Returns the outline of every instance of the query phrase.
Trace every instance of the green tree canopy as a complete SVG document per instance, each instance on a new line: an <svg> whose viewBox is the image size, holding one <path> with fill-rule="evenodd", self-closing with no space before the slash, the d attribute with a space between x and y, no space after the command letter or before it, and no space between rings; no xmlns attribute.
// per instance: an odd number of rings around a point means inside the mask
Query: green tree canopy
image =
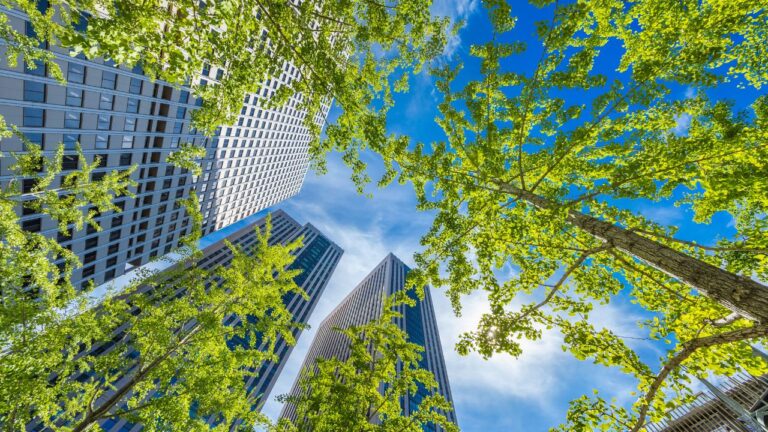
<svg viewBox="0 0 768 432"><path fill-rule="evenodd" d="M648 421L691 399L686 384L692 375L732 374L742 367L755 374L768 373L768 365L752 356L750 344L768 342L768 285L768 259L766 213L768 98L757 91L768 82L764 61L768 23L765 1L676 1L531 2L546 9L546 17L536 24L540 45L532 56L515 34L511 2L488 0L485 4L494 33L487 43L471 46L470 53L480 65L480 79L462 76L460 64L436 69L437 87L442 96L438 121L446 140L412 146L404 138L380 152L389 169L382 181L412 182L422 210L437 212L432 228L424 237L413 284L446 286L457 313L461 311L461 296L483 289L491 305L476 331L463 335L457 349L464 354L474 350L487 357L499 352L521 355L520 338L538 340L546 330L561 332L565 346L575 357L618 368L637 379L639 396L631 407L618 406L597 396L574 401L563 430L642 430ZM590 318L594 307L627 298L647 312L648 319L639 324L664 354L656 361L646 362L612 330L595 327ZM709 223L715 214L729 214L737 232L705 246L676 236L676 227L659 224L628 208L664 202L689 208L694 222ZM745 110L717 97L719 89L737 86L750 88L751 103ZM536 61L530 74L511 67L513 55ZM513 277L499 277L499 269L511 263L517 271ZM686 130L676 128L680 118L691 119ZM693 95L681 97L685 87L693 88ZM613 64L610 73L595 66Z"/></svg>
<svg viewBox="0 0 768 432"><path fill-rule="evenodd" d="M43 328L11 341L0 360L0 421L6 430L20 430L31 421L39 421L54 430L73 431L98 430L98 421L120 417L143 424L146 430L211 430L206 422L213 418L216 430L228 430L235 419L250 424L267 424L267 419L252 409L253 401L247 391L245 378L254 374L263 361L275 361L275 346L279 337L289 344L295 343L293 317L283 303L283 296L291 291L304 295L294 281L298 270L286 270L294 258L292 252L302 244L300 238L287 245L269 245L268 240L270 226L269 221L264 232L257 231L258 241L250 252L228 244L233 257L230 265L209 270L196 265L200 252L188 253L174 268L140 279L118 295L105 298L97 307L85 308L72 315L61 315ZM196 209L197 202L192 198L186 206Z"/></svg>
<svg viewBox="0 0 768 432"><path fill-rule="evenodd" d="M366 324L335 330L344 335L349 342L349 356L345 358L318 358L314 365L303 371L299 379L299 394L279 397L282 402L294 405L297 420L282 419L274 428L275 432L307 431L320 432L352 431L389 432L422 432L428 425L439 426L447 432L458 432L458 428L444 414L452 409L451 404L437 392L437 383L432 373L419 365L424 348L409 341L407 335L393 320L401 315L393 307L403 302L414 306L414 300L403 296L393 296L386 300L382 315L377 319ZM423 398L414 412L404 415L401 404L407 394L415 395L420 387L427 389L433 393Z"/></svg>

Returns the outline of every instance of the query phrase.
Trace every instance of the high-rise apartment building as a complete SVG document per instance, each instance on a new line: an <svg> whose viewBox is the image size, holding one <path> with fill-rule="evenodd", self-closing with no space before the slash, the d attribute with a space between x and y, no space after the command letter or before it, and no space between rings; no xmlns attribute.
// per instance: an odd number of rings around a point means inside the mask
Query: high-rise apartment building
<svg viewBox="0 0 768 432"><path fill-rule="evenodd" d="M349 359L349 340L335 329L364 324L381 316L384 298L404 289L406 276L410 270L402 261L390 253L380 264L376 266L330 314L320 325L303 364L302 371L311 367L318 358L337 358L343 360ZM439 386L438 392L452 404L452 398L430 293L427 288L424 301L418 301L414 307L400 306L401 317L396 320L397 325L408 334L409 340L425 348L420 366L434 374ZM403 414L407 415L416 410L422 399L429 394L426 389L420 388L415 395L409 395L402 403ZM282 409L281 417L296 420L295 407L287 402ZM290 394L298 395L301 390L298 377ZM445 413L449 420L456 422L455 412ZM440 432L440 428L436 425L432 432Z"/></svg>
<svg viewBox="0 0 768 432"><path fill-rule="evenodd" d="M189 219L177 202L195 189L200 197L205 235L299 193L308 165L309 130L303 124L305 113L296 108L302 95L294 95L282 109L266 109L261 104L282 84L298 78L299 71L285 63L281 75L266 81L260 93L247 95L236 124L221 127L214 137L205 137L190 127L190 114L200 104L185 87L178 88L163 82L151 82L140 70L117 67L101 60L90 61L80 57L71 57L67 49L49 47L67 82L65 86L53 78L42 63L35 69L22 64L12 67L0 59L0 113L8 123L19 127L29 140L40 145L47 156L53 155L60 142L64 147L63 174L76 170L85 162L102 161L92 175L95 180L112 171L138 165L131 178L138 183L134 198L124 197L116 201L122 212L101 214L97 219L103 229L98 232L91 227L67 235L59 233L54 222L21 206L18 210L24 228L55 238L78 255L84 266L74 272L72 280L75 285L106 282L171 250L189 229ZM184 142L206 147L202 174L198 179L165 161ZM12 28L30 35L36 34L25 15L15 10L0 8ZM10 167L15 163L12 157L1 157L0 162L0 184L5 186L13 177ZM21 139L3 139L3 154L25 152ZM211 66L202 71L199 80L214 84L223 72ZM34 185L33 179L22 179L20 188L29 193ZM327 105L322 115L312 119L320 125L329 109ZM79 142L85 161L80 161L75 148ZM47 1L39 0L40 9L47 9ZM30 193L22 199L35 199Z"/></svg>
<svg viewBox="0 0 768 432"><path fill-rule="evenodd" d="M652 432L763 432L768 430L768 376L757 377L742 373L732 377L722 378L717 386L704 380L707 389L698 393L690 404L670 411L662 421L647 425L647 431Z"/></svg>
<svg viewBox="0 0 768 432"><path fill-rule="evenodd" d="M303 246L295 252L296 259L290 268L303 270L295 279L296 284L307 293L309 300L304 300L301 296L289 295L285 296L284 301L297 323L306 324L343 253L342 249L309 223L301 225L281 209L272 214L272 228L269 244L285 244L303 236ZM232 251L224 244L225 239L248 252L257 244L256 230L263 230L267 219L261 218L203 249L203 255L198 264L202 268L209 269L229 265L232 259ZM256 409L260 409L266 400L287 360L292 348L281 338L274 347L278 361L263 363L257 372L246 381L247 390ZM105 432L139 432L143 427L120 418L111 418L100 422L101 429ZM108 353L121 338L115 337L109 342L92 346L91 353ZM129 359L139 358L139 353L135 350L127 355ZM41 431L41 425L30 424L28 430ZM231 325L237 325L239 317L232 317L227 321ZM76 376L72 379L86 380L86 376ZM129 380L133 376L126 374L121 380ZM300 330L295 328L293 336L298 337ZM116 388L122 386L122 381L115 383ZM233 424L232 430L237 429L238 424ZM237 342L233 340L232 347L236 346Z"/></svg>

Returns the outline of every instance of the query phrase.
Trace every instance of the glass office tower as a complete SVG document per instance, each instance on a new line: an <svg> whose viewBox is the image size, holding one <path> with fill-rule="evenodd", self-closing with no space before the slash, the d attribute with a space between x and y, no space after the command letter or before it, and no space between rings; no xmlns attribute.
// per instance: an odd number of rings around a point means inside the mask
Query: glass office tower
<svg viewBox="0 0 768 432"><path fill-rule="evenodd" d="M302 371L313 365L317 358L338 358L344 360L349 357L349 343L345 336L334 330L335 327L344 328L369 322L381 316L383 298L404 289L406 276L410 269L391 252L327 317L320 325L302 367ZM452 403L451 393L430 293L427 288L424 301L418 301L414 307L400 306L403 317L397 319L398 326L408 334L409 340L424 347L420 366L433 373L438 383L440 394ZM410 395L402 402L404 415L408 415L417 408L422 399L429 394L425 388L420 387L415 395ZM294 406L286 403L280 416L294 420L296 416ZM300 391L298 377L290 394L296 394ZM455 412L445 413L449 420L456 422ZM440 432L435 425L430 431Z"/></svg>

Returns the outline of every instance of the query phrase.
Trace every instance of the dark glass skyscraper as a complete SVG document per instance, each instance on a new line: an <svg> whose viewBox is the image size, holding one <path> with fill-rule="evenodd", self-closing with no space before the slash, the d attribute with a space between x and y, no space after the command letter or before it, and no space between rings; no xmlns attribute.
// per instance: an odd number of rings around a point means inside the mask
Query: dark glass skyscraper
<svg viewBox="0 0 768 432"><path fill-rule="evenodd" d="M313 364L317 358L330 358L334 357L344 360L349 357L348 339L333 329L367 323L379 317L382 311L383 298L404 289L406 276L410 270L402 261L390 253L329 315L320 325L303 364L302 371ZM425 348L420 366L432 372L437 380L440 394L453 404L433 306L429 290L425 290L425 297L423 301L418 301L414 307L401 306L402 317L397 319L397 325L408 334L409 340ZM403 402L404 415L408 415L417 408L422 399L429 394L426 389L420 388L416 394L407 397ZM285 404L280 417L295 419L296 414L292 404ZM297 379L290 394L297 394L300 390ZM456 422L455 412L445 413L449 420ZM441 429L432 429L436 432Z"/></svg>

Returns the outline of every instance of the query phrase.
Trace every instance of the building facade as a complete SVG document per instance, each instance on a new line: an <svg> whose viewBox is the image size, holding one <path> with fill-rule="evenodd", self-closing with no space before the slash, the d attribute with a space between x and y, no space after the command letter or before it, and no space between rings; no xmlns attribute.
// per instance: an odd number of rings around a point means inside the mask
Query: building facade
<svg viewBox="0 0 768 432"><path fill-rule="evenodd" d="M349 342L347 338L334 329L364 324L380 317L384 298L404 289L406 276L410 270L400 259L390 253L381 263L377 265L329 315L320 325L306 357L301 370L305 370L313 365L318 358L335 358L346 360L349 356ZM411 342L419 344L425 348L420 366L432 372L438 383L438 392L453 404L446 368L430 293L427 288L424 301L418 301L415 307L400 306L401 317L396 322L400 328L406 332ZM420 387L416 394L407 396L402 402L403 414L408 415L417 409L420 402L428 394L426 389ZM280 417L296 420L295 408L289 403L285 403ZM298 377L293 386L291 394L298 395L300 390ZM445 413L449 421L456 422L455 411ZM432 425L429 432L439 432L439 427Z"/></svg>
<svg viewBox="0 0 768 432"><path fill-rule="evenodd" d="M296 259L290 268L303 270L294 280L308 295L309 300L304 300L301 296L287 295L284 300L296 323L306 324L336 267L343 253L342 249L309 223L301 225L281 209L272 214L272 228L269 244L286 244L302 236L304 245L295 252ZM226 266L232 261L232 251L224 244L226 240L248 252L257 244L256 230L263 230L267 219L261 218L203 249L203 255L198 263L201 268L212 269L221 266ZM255 409L260 409L268 397L293 348L280 337L274 349L279 360L272 362L265 362L246 382L246 387ZM120 418L111 418L100 422L101 429L105 432L137 432L142 430L142 425L132 423ZM110 352L122 338L115 337L110 342L94 345L91 350L91 355ZM27 430L31 432L43 431L42 425L37 423L28 425ZM240 317L232 316L225 321L230 325L237 325ZM128 353L126 357L135 359L139 357L139 352L134 350ZM233 340L229 342L232 348L238 345L238 341ZM87 375L71 377L74 379L85 380ZM294 329L294 337L299 337L300 328ZM121 380L130 380L132 375L126 374ZM237 429L237 423L232 426L232 431ZM120 388L121 381L114 384ZM117 334L124 330L118 329ZM214 419L209 420L213 425Z"/></svg>
<svg viewBox="0 0 768 432"><path fill-rule="evenodd" d="M741 373L731 377L722 378L721 382L715 385L706 380L701 380L707 389L696 394L692 402L686 406L670 411L662 421L647 425L648 432L763 432L768 431L768 376L756 377L745 373Z"/></svg>
<svg viewBox="0 0 768 432"><path fill-rule="evenodd" d="M73 273L72 282L76 287L91 282L101 284L172 250L189 230L189 218L178 202L195 189L200 199L205 235L297 194L309 165L308 146L311 136L304 124L305 113L297 109L302 95L295 95L280 109L264 109L262 101L271 96L280 85L298 78L298 69L286 63L280 76L267 81L259 94L247 94L236 124L221 127L213 137L205 137L191 128L190 115L202 102L191 96L188 88L148 79L139 68L129 69L98 60L90 61L80 57L72 57L66 49L49 47L67 82L63 85L51 76L43 63L34 68L20 63L13 68L0 59L0 113L8 124L16 125L28 140L41 146L45 155L52 156L60 144L64 146L63 175L78 169L85 162L101 161L91 177L97 179L112 171L137 166L131 177L137 184L134 198L122 197L115 202L123 212L99 215L96 219L103 229L97 232L93 227L66 234L59 233L53 220L20 206L18 210L24 229L53 237L76 253L84 265ZM184 142L207 148L199 179L165 161ZM0 8L13 28L32 37L35 29L19 11ZM15 177L10 168L16 163L12 157L1 157L0 162L0 185L7 186ZM16 137L3 140L3 155L25 152L23 142ZM220 69L212 67L202 71L200 80L214 84L221 75ZM22 179L20 186L25 200L33 198L34 179ZM327 105L322 115L312 120L321 125L328 110ZM82 149L83 162L75 149L78 143ZM47 8L47 2L42 0L37 3L41 9ZM0 44L0 56L5 60L4 46Z"/></svg>

